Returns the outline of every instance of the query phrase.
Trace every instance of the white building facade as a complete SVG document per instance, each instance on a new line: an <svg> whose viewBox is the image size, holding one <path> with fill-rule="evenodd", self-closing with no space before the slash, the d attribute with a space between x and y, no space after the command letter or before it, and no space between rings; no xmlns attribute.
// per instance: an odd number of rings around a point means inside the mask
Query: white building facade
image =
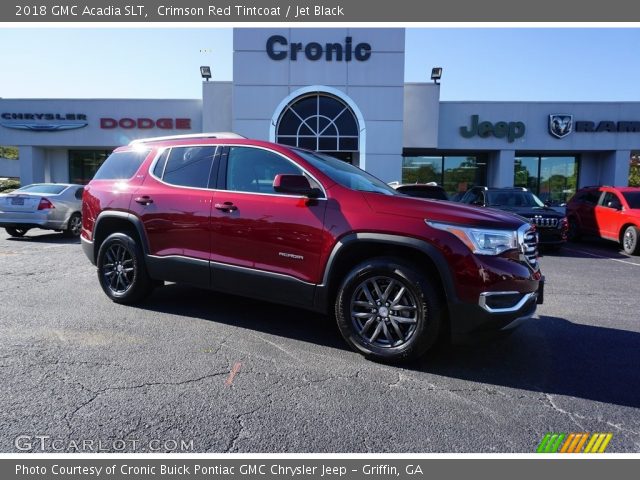
<svg viewBox="0 0 640 480"><path fill-rule="evenodd" d="M10 160L0 161L0 177L18 174L23 184L42 181L86 183L111 150L134 139L153 136L231 130L245 136L327 152L361 167L386 181L437 181L454 197L473 185L530 187L544 199L561 203L580 186L600 184L627 185L631 155L640 149L640 103L530 102L440 102L440 86L433 83L404 83L405 31L400 28L280 28L234 29L233 82L204 81L201 100L158 100L0 99L0 145L19 147L19 168Z"/></svg>

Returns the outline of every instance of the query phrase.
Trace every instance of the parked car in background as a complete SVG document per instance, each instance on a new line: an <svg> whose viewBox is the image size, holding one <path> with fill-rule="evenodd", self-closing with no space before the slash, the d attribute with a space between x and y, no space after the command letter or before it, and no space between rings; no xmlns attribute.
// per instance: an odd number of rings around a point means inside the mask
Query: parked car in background
<svg viewBox="0 0 640 480"><path fill-rule="evenodd" d="M81 217L83 186L75 184L41 183L28 185L15 190L7 194L0 194L0 227L4 227L7 233L13 237L22 237L31 229L36 228L59 231L70 237L76 237L80 235L82 221Z"/></svg>
<svg viewBox="0 0 640 480"><path fill-rule="evenodd" d="M443 187L439 186L435 183L425 183L405 184L401 184L397 182L393 182L388 184L397 191L401 193L412 197L442 200L448 200L447 194Z"/></svg>
<svg viewBox="0 0 640 480"><path fill-rule="evenodd" d="M356 351L378 360L401 361L420 357L445 336L470 338L490 330L498 330L532 315L543 298L544 281L538 262L534 227L521 218L495 210L484 210L450 202L428 201L402 195L372 175L341 160L323 154L234 135L211 134L139 140L113 151L84 190L81 244L89 260L96 265L98 281L106 295L116 303L135 304L166 281L190 284L199 287L303 308L333 316L346 342Z"/></svg>
<svg viewBox="0 0 640 480"><path fill-rule="evenodd" d="M462 198L460 202L472 205L495 208L513 213L523 217L537 228L538 236L538 245L553 248L560 248L567 240L568 223L566 216L544 203L530 191L521 187L505 188L471 187Z"/></svg>
<svg viewBox="0 0 640 480"><path fill-rule="evenodd" d="M627 254L640 255L640 187L626 187L596 186L579 189L568 203L567 212L569 227L568 235L571 240L577 241L583 235L591 235L618 242Z"/></svg>

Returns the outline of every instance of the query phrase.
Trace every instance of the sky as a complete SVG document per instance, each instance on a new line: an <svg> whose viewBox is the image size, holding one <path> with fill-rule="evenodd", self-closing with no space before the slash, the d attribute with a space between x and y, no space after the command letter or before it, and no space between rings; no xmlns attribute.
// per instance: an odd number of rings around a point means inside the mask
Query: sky
<svg viewBox="0 0 640 480"><path fill-rule="evenodd" d="M406 30L405 82L429 81L432 66L442 67L441 100L509 101L640 101L640 29L582 28L421 28ZM93 28L0 28L0 97L9 98L201 98L200 64L212 66L214 80L232 80L232 28Z"/></svg>

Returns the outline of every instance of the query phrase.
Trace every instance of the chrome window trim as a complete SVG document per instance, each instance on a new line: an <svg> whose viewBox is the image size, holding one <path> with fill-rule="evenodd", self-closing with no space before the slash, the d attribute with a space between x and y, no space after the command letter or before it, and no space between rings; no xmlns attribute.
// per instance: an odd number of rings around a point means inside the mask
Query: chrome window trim
<svg viewBox="0 0 640 480"><path fill-rule="evenodd" d="M224 143L226 144L195 144L171 146L166 146L158 149L155 157L150 164L148 171L150 176L162 184L170 187L194 190L204 190L214 192L230 192L254 195L303 199L311 199L302 195L292 195L273 193L269 193L249 192L225 189L212 188L192 187L170 184L159 178L153 172L158 161L163 152L168 149L184 147L197 147L212 146L216 147L216 152L213 156L217 155L219 148L230 147L242 147L262 149L280 156L301 170L314 180L320 187L323 193L323 198L313 198L313 200L326 200L328 199L326 190L321 182L305 168L279 152L265 147L253 145Z"/></svg>

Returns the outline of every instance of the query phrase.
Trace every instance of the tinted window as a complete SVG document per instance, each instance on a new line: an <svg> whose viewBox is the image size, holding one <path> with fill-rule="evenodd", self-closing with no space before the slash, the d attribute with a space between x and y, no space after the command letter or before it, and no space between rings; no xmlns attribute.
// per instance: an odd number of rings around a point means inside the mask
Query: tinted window
<svg viewBox="0 0 640 480"><path fill-rule="evenodd" d="M130 179L137 171L149 153L149 149L141 150L136 150L116 152L110 155L98 170L93 178L97 180L109 179L120 180Z"/></svg>
<svg viewBox="0 0 640 480"><path fill-rule="evenodd" d="M275 193L273 189L273 180L277 174L293 174L300 175L304 172L292 163L279 155L266 150L248 147L231 147L228 155L226 181L227 189L236 191L262 193Z"/></svg>
<svg viewBox="0 0 640 480"><path fill-rule="evenodd" d="M161 155L158 159L154 168L153 173L156 177L161 178L162 178L166 164L170 149L165 149Z"/></svg>
<svg viewBox="0 0 640 480"><path fill-rule="evenodd" d="M544 203L529 191L488 191L487 194L487 202L488 206L498 206L521 207L543 207Z"/></svg>
<svg viewBox="0 0 640 480"><path fill-rule="evenodd" d="M477 203L480 201L481 204L481 197L478 190L468 190L464 195L461 200L462 203L471 204Z"/></svg>
<svg viewBox="0 0 640 480"><path fill-rule="evenodd" d="M162 179L167 183L175 185L199 188L207 188L212 164L215 153L216 146L196 146L194 147L180 147L172 148L166 161L166 165Z"/></svg>
<svg viewBox="0 0 640 480"><path fill-rule="evenodd" d="M630 208L635 209L640 209L640 192L624 192L623 195L629 205Z"/></svg>
<svg viewBox="0 0 640 480"><path fill-rule="evenodd" d="M296 153L306 160L319 170L341 185L354 190L394 195L399 194L394 189L372 175L348 163L326 155L296 149Z"/></svg>
<svg viewBox="0 0 640 480"><path fill-rule="evenodd" d="M32 193L55 194L59 194L68 187L65 185L57 185L37 184L29 185L15 190L15 192L24 193Z"/></svg>
<svg viewBox="0 0 640 480"><path fill-rule="evenodd" d="M603 206L610 208L617 208L622 205L617 195L611 192L606 192L603 197L602 203L602 207Z"/></svg>

